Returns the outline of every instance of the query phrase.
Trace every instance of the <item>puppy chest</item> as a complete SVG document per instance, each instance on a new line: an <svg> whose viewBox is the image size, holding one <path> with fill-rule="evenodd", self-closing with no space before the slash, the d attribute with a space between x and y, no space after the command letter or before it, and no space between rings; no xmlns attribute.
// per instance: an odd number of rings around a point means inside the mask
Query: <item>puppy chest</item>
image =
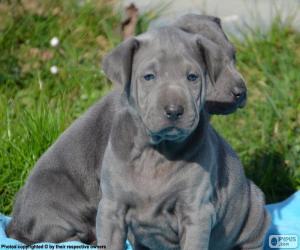
<svg viewBox="0 0 300 250"><path fill-rule="evenodd" d="M130 200L136 205L141 203L146 204L150 203L157 204L161 201L165 201L169 199L176 199L181 201L181 202L190 204L190 198L196 200L198 198L194 196L198 193L196 189L200 188L208 180L207 176L207 172L201 170L201 168L197 163L193 163L182 161L169 161L154 150L144 151L139 157L134 158L134 160L128 163L126 167L127 171L126 176L126 184L124 189L130 197ZM186 196L187 193L192 193L193 195Z"/></svg>
<svg viewBox="0 0 300 250"><path fill-rule="evenodd" d="M128 162L126 167L129 179L128 180L135 188L138 192L139 191L152 194L159 195L160 192L165 193L167 188L171 190L176 188L177 184L183 176L184 169L186 163L182 161L172 161L168 160L162 155L158 151L151 149L146 149L137 156L133 156L131 161Z"/></svg>
<svg viewBox="0 0 300 250"><path fill-rule="evenodd" d="M188 167L186 163L180 162L175 162L167 161L154 154L146 154L130 163L129 167L130 169L130 177L126 186L129 208L126 217L126 223L137 239L144 245L152 249L165 249L160 247L164 245L166 249L176 249L179 243L179 232L180 208L183 204L187 204L192 205L198 198L190 193L197 194L196 190L192 190L197 186L194 182L195 176L199 176L198 166L190 164ZM153 244L159 244L154 246Z"/></svg>

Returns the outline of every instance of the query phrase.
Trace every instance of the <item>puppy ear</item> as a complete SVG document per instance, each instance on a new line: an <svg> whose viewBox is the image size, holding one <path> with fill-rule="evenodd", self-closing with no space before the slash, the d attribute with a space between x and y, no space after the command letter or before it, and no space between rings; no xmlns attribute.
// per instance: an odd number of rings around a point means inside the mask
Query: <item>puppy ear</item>
<svg viewBox="0 0 300 250"><path fill-rule="evenodd" d="M224 63L224 57L222 51L219 46L210 40L202 36L198 35L196 39L196 41L203 59L205 64L207 68L207 72L209 76L211 82L213 85L217 81L218 77L221 72L223 67L225 66Z"/></svg>
<svg viewBox="0 0 300 250"><path fill-rule="evenodd" d="M132 67L134 52L138 47L139 44L137 38L131 37L123 42L117 47L108 54L104 58L102 62L102 68L105 74L113 83L126 88L126 86L130 84Z"/></svg>
<svg viewBox="0 0 300 250"><path fill-rule="evenodd" d="M179 28L189 33L195 34L199 34L202 32L210 32L214 30L217 25L218 29L222 30L221 19L217 17L213 16L205 15L191 14L187 14L178 18L173 24L174 26Z"/></svg>
<svg viewBox="0 0 300 250"><path fill-rule="evenodd" d="M202 15L202 19L206 19L214 22L221 28L222 28L221 21L221 19L217 17L213 16L206 15Z"/></svg>

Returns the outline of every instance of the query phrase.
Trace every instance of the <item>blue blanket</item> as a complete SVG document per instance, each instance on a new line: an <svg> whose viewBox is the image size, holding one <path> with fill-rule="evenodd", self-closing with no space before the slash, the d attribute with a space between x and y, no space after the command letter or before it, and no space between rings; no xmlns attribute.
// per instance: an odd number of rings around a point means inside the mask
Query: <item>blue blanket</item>
<svg viewBox="0 0 300 250"><path fill-rule="evenodd" d="M283 202L272 204L266 206L272 217L272 223L270 227L265 241L265 245L264 249L300 249L300 191L298 191ZM78 250L95 249L100 249L90 246L86 245L80 242L74 242L76 241L62 243L58 244L48 243L40 243L33 245L35 247L25 248L25 245L18 241L7 237L4 230L10 219L9 217L0 214L0 250L15 249L74 249ZM126 250L133 250L128 242L126 244Z"/></svg>

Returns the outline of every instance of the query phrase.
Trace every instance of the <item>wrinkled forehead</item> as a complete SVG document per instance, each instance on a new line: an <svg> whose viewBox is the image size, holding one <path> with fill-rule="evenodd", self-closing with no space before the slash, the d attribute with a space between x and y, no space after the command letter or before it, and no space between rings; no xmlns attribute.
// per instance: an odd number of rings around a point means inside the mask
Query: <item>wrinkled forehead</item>
<svg viewBox="0 0 300 250"><path fill-rule="evenodd" d="M155 68L159 64L161 70L166 70L169 66L180 67L180 65L197 64L203 65L203 62L201 58L201 53L196 43L196 39L192 35L178 29L170 27L165 27L157 30L153 30L149 32L143 34L137 37L140 43L139 47L134 56L133 70L152 67Z"/></svg>

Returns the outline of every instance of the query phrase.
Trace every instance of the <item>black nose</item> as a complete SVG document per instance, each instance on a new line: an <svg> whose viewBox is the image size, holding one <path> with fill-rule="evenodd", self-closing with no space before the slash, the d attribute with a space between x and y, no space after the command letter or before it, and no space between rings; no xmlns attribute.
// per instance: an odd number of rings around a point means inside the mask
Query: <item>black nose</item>
<svg viewBox="0 0 300 250"><path fill-rule="evenodd" d="M246 92L247 92L246 88L242 87L238 87L236 86L232 89L232 93L234 97L237 102L243 102L245 100L246 96Z"/></svg>
<svg viewBox="0 0 300 250"><path fill-rule="evenodd" d="M172 105L168 105L164 107L165 113L166 116L169 120L174 121L178 119L183 115L184 111L184 110L183 106L179 105L178 105L170 104Z"/></svg>

